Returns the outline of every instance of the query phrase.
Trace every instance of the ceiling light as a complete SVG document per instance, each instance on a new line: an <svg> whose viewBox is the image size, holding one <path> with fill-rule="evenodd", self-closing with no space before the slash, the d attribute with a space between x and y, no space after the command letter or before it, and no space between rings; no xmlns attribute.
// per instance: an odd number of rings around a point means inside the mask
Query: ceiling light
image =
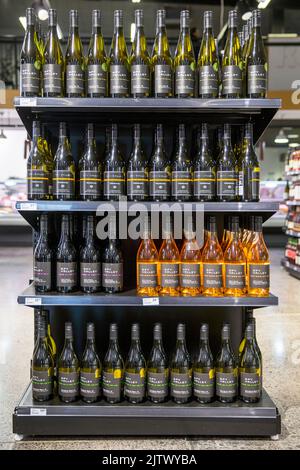
<svg viewBox="0 0 300 470"><path fill-rule="evenodd" d="M245 12L242 16L242 20L246 21L251 18L252 14L252 12L250 11Z"/></svg>
<svg viewBox="0 0 300 470"><path fill-rule="evenodd" d="M277 144L287 144L289 141L284 132L283 129L280 129L280 130L276 137L274 141Z"/></svg>
<svg viewBox="0 0 300 470"><path fill-rule="evenodd" d="M21 24L25 31L26 29L26 17L24 16L20 17L19 16L19 20Z"/></svg>
<svg viewBox="0 0 300 470"><path fill-rule="evenodd" d="M43 21L47 20L49 15L48 10L44 9L46 8L42 8L38 10L38 18L42 21Z"/></svg>
<svg viewBox="0 0 300 470"><path fill-rule="evenodd" d="M0 135L0 139L6 139L7 137L4 133L3 129L1 129Z"/></svg>
<svg viewBox="0 0 300 470"><path fill-rule="evenodd" d="M293 148L300 147L300 144L297 142L292 142L294 143L289 143L289 147Z"/></svg>
<svg viewBox="0 0 300 470"><path fill-rule="evenodd" d="M287 138L288 137L290 139L294 139L299 137L299 134L288 134Z"/></svg>
<svg viewBox="0 0 300 470"><path fill-rule="evenodd" d="M268 6L271 1L272 0L261 0L259 4L258 3L258 8L260 9L264 9Z"/></svg>
<svg viewBox="0 0 300 470"><path fill-rule="evenodd" d="M141 0L132 0L132 3L140 3Z"/></svg>

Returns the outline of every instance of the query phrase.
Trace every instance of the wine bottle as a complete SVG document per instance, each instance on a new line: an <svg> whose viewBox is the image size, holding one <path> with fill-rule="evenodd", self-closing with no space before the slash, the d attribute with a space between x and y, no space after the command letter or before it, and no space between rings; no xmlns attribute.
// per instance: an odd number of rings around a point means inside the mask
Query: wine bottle
<svg viewBox="0 0 300 470"><path fill-rule="evenodd" d="M70 223L69 216L64 214L61 221L61 234L59 243L57 248L56 259L56 290L61 293L68 293L72 292L76 289L77 283L77 254L70 235Z"/></svg>
<svg viewBox="0 0 300 470"><path fill-rule="evenodd" d="M46 325L44 320L40 321L38 333L38 339L35 348L32 360L32 399L41 402L50 400L52 398L54 389L54 361L48 346L47 339Z"/></svg>
<svg viewBox="0 0 300 470"><path fill-rule="evenodd" d="M79 362L76 354L74 349L73 340L73 332L72 323L66 321L65 326L65 340L62 352L59 359L58 364L58 394L61 401L68 403L76 401L79 395L79 379L80 371Z"/></svg>
<svg viewBox="0 0 300 470"><path fill-rule="evenodd" d="M104 248L102 259L102 285L104 292L113 294L119 292L123 291L123 257L119 242L116 238L116 229L114 217L110 217L108 224L108 237L105 249Z"/></svg>
<svg viewBox="0 0 300 470"><path fill-rule="evenodd" d="M269 254L263 238L262 225L263 220L261 216L255 216L254 229L254 237L252 243L247 252L248 280L248 294L251 296L260 297L269 295L270 285L270 265Z"/></svg>
<svg viewBox="0 0 300 470"><path fill-rule="evenodd" d="M242 95L242 87L243 65L242 55L237 30L237 10L230 10L228 18L228 30L222 63L222 96L225 98L240 98Z"/></svg>
<svg viewBox="0 0 300 470"><path fill-rule="evenodd" d="M64 59L57 32L57 13L55 9L49 9L49 28L43 56L43 95L47 97L59 97L63 96L64 90Z"/></svg>
<svg viewBox="0 0 300 470"><path fill-rule="evenodd" d="M35 12L34 8L26 8L26 30L20 56L20 86L21 96L28 97L40 96L41 92L41 70L42 58L36 40L36 31L35 27L36 23Z"/></svg>
<svg viewBox="0 0 300 470"><path fill-rule="evenodd" d="M130 57L131 75L131 95L136 98L150 97L151 92L151 61L147 47L147 40L144 31L144 23L143 10L135 10L135 34Z"/></svg>
<svg viewBox="0 0 300 470"><path fill-rule="evenodd" d="M200 128L198 128L197 137L197 153L194 160L194 168L193 189L194 199L197 201L213 201L216 196L216 165L209 144L208 127L206 123L202 123Z"/></svg>
<svg viewBox="0 0 300 470"><path fill-rule="evenodd" d="M166 14L165 10L158 10L156 20L156 35L153 47L152 58L152 64L154 76L154 96L157 98L167 98L172 96L173 92L173 62L169 48L169 44L166 29L165 20Z"/></svg>
<svg viewBox="0 0 300 470"><path fill-rule="evenodd" d="M50 170L44 150L41 135L41 127L39 121L33 121L32 140L32 144L27 163L27 194L28 200L40 200L49 199L49 190Z"/></svg>
<svg viewBox="0 0 300 470"><path fill-rule="evenodd" d="M129 75L129 62L126 43L123 30L123 10L114 10L114 31L111 46L109 57L110 92L110 95L115 98L128 97L130 92Z"/></svg>
<svg viewBox="0 0 300 470"><path fill-rule="evenodd" d="M245 312L247 313L248 322L247 320L247 325L250 324L253 326L254 332L254 338L255 348L260 359L261 363L261 379L262 377L262 355L256 336L256 320L254 316L253 318L253 311L249 312ZM239 359L240 359L243 353L245 348L246 340L245 333L244 336L241 341L239 347Z"/></svg>
<svg viewBox="0 0 300 470"><path fill-rule="evenodd" d="M42 141L43 151L45 155L45 159L48 170L48 178L49 176L48 185L48 198L52 200L53 194L53 177L54 163L54 159L52 150L51 137L51 133L50 133L46 123L42 123L41 128L41 137Z"/></svg>
<svg viewBox="0 0 300 470"><path fill-rule="evenodd" d="M261 33L261 14L260 10L254 10L252 14L253 21L251 35L249 39L249 43L247 48L246 61L247 85L247 96L251 98L265 98L267 90L267 74L268 66L266 53Z"/></svg>
<svg viewBox="0 0 300 470"><path fill-rule="evenodd" d="M72 155L71 146L67 134L67 126L65 122L61 122L59 126L59 144L54 159L53 182L53 197L57 200L73 200L75 197L75 163Z"/></svg>
<svg viewBox="0 0 300 470"><path fill-rule="evenodd" d="M80 251L80 284L81 290L85 293L94 293L100 290L101 284L101 257L99 249L96 242L95 235L95 223L93 215L88 215L87 219L85 235L85 239L82 247Z"/></svg>
<svg viewBox="0 0 300 470"><path fill-rule="evenodd" d="M236 400L238 392L238 373L237 362L231 345L230 336L230 325L226 323L223 324L221 336L222 342L220 351L217 356L216 361L216 396L219 401L223 403L230 403Z"/></svg>
<svg viewBox="0 0 300 470"><path fill-rule="evenodd" d="M171 178L172 182L171 187L172 198L177 201L187 201L191 199L192 193L192 185L193 179L192 166L190 158L187 147L186 137L186 133L185 124L179 124L178 128L177 133L178 140L177 147L174 159L172 163L171 172Z"/></svg>
<svg viewBox="0 0 300 470"><path fill-rule="evenodd" d="M44 293L51 291L52 287L53 271L53 252L50 244L48 226L48 214L42 214L40 218L40 233L38 241L34 251L34 284L36 292Z"/></svg>
<svg viewBox="0 0 300 470"><path fill-rule="evenodd" d="M164 240L159 251L159 274L160 296L179 296L180 292L180 273L179 275L180 267L180 255L175 241L173 235L170 218L169 217L165 220L165 224L163 236Z"/></svg>
<svg viewBox="0 0 300 470"><path fill-rule="evenodd" d="M80 193L80 199L88 201L100 200L101 194L101 185L102 167L101 162L97 154L96 142L95 137L94 124L90 123L87 126L87 140L85 150L83 155L80 159L78 165Z"/></svg>
<svg viewBox="0 0 300 470"><path fill-rule="evenodd" d="M65 59L66 73L66 96L70 98L79 97L83 97L85 93L85 60L81 40L79 34L78 10L70 10L69 15L69 21L70 25L68 41Z"/></svg>
<svg viewBox="0 0 300 470"><path fill-rule="evenodd" d="M121 354L119 350L118 337L118 330L116 324L110 324L109 339L109 346L104 359L103 364L103 395L106 401L111 404L117 403L121 401L122 395L122 386L124 371L124 365L123 360Z"/></svg>
<svg viewBox="0 0 300 470"><path fill-rule="evenodd" d="M238 163L239 171L239 191L238 193L241 200L246 201L258 201L259 199L260 173L260 169L258 159L255 152L253 144L253 124L249 122L245 126L243 143L242 152Z"/></svg>
<svg viewBox="0 0 300 470"><path fill-rule="evenodd" d="M186 346L186 340L185 325L181 323L177 325L177 336L176 347L172 357L170 369L170 382L171 388L170 393L171 397L175 403L180 404L187 403L192 395L192 366L190 356Z"/></svg>
<svg viewBox="0 0 300 470"><path fill-rule="evenodd" d="M143 200L147 199L149 193L148 188L148 164L145 153L142 146L141 137L141 128L140 124L135 124L133 134L133 147L130 158L127 165L127 194L128 200Z"/></svg>
<svg viewBox="0 0 300 470"><path fill-rule="evenodd" d="M195 74L196 64L193 46L190 33L190 13L187 9L180 12L180 32L174 58L175 82L175 96L179 98L195 97Z"/></svg>
<svg viewBox="0 0 300 470"><path fill-rule="evenodd" d="M203 323L200 328L200 344L196 359L193 365L193 394L198 402L203 403L209 403L213 401L215 394L215 373L214 362L209 343L209 324Z"/></svg>
<svg viewBox="0 0 300 470"><path fill-rule="evenodd" d="M146 363L141 349L140 340L140 330L138 324L132 324L131 329L131 346L125 363L124 382L124 396L129 402L134 404L142 402L145 397L146 375Z"/></svg>
<svg viewBox="0 0 300 470"><path fill-rule="evenodd" d="M99 398L101 393L100 387L101 375L101 363L98 355L96 350L95 339L95 328L93 323L87 323L87 337L85 349L83 353L80 370L80 395L83 401L87 403L92 403L96 402Z"/></svg>
<svg viewBox="0 0 300 470"><path fill-rule="evenodd" d="M212 21L213 15L212 11L205 11L203 19L203 35L198 57L199 90L199 97L204 98L217 98L219 91L219 63L215 40L213 33Z"/></svg>
<svg viewBox="0 0 300 470"><path fill-rule="evenodd" d="M196 296L201 294L201 281L200 277L201 265L201 251L194 232L192 217L189 217L187 223L187 227L184 231L184 237L185 237L180 254L180 291L182 296Z"/></svg>
<svg viewBox="0 0 300 470"><path fill-rule="evenodd" d="M165 201L170 198L171 190L171 170L167 156L165 152L163 130L162 124L157 124L155 131L155 143L153 153L150 159L149 164L149 192L151 200L160 201Z"/></svg>
<svg viewBox="0 0 300 470"><path fill-rule="evenodd" d="M118 129L116 124L112 124L111 129L111 142L109 150L105 155L104 168L103 179L104 185L103 192L105 200L119 200L119 197L125 194L125 177L126 173L125 164L123 157L120 152L118 145Z"/></svg>
<svg viewBox="0 0 300 470"><path fill-rule="evenodd" d="M153 344L147 364L147 396L150 401L154 403L162 403L168 398L168 392L169 370L166 355L163 347L162 336L162 325L159 323L155 323L153 331Z"/></svg>
<svg viewBox="0 0 300 470"><path fill-rule="evenodd" d="M237 197L237 190L236 190L238 182L237 173L237 167L236 162L231 143L231 130L230 125L226 124L225 123L224 128L223 145L219 156L217 170L217 199L220 201L235 201Z"/></svg>
<svg viewBox="0 0 300 470"><path fill-rule="evenodd" d="M211 215L208 220L208 228L207 239L202 251L202 273L203 289L202 291L203 295L215 297L223 295L223 271L224 261L222 249L219 243L217 234L216 217Z"/></svg>
<svg viewBox="0 0 300 470"><path fill-rule="evenodd" d="M146 216L143 221L142 239L139 246L137 254L137 295L153 297L157 296L159 291L158 278L158 253L154 242L151 237L150 219Z"/></svg>
<svg viewBox="0 0 300 470"><path fill-rule="evenodd" d="M225 295L232 296L243 296L246 292L246 258L239 237L239 221L238 217L234 216L231 219L231 232L229 241L224 253L225 272L224 291Z"/></svg>
<svg viewBox="0 0 300 470"><path fill-rule="evenodd" d="M240 388L239 393L241 400L247 403L255 403L260 400L262 391L261 380L261 359L258 353L255 342L255 333L253 324L249 323L246 328L245 336L246 340L244 349L239 361Z"/></svg>
<svg viewBox="0 0 300 470"><path fill-rule="evenodd" d="M108 60L106 54L104 41L101 30L101 10L93 10L92 15L92 30L87 57L87 96L93 98L106 97L108 90Z"/></svg>

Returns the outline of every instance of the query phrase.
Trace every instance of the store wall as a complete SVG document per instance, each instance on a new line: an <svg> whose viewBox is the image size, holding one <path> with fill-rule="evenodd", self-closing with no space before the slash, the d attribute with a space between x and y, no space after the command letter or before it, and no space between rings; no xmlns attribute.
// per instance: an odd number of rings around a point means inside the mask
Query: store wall
<svg viewBox="0 0 300 470"><path fill-rule="evenodd" d="M19 129L15 130L11 129L4 129L4 132L7 137L6 139L0 139L0 181L3 181L10 177L25 178L26 176L26 162L23 157L24 147L24 142L26 138L27 134L25 129Z"/></svg>

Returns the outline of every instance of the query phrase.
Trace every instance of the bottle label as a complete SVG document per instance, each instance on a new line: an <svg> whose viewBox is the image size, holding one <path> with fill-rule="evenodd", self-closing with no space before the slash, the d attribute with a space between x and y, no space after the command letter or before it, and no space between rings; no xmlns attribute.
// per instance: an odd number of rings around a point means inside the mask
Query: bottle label
<svg viewBox="0 0 300 470"><path fill-rule="evenodd" d="M238 180L237 191L237 195L241 197L244 197L244 173L243 171L239 171L238 174Z"/></svg>
<svg viewBox="0 0 300 470"><path fill-rule="evenodd" d="M29 63L25 63L20 65L21 88L21 92L33 93L37 95L39 94L40 80L40 71L36 68L34 64Z"/></svg>
<svg viewBox="0 0 300 470"><path fill-rule="evenodd" d="M180 281L181 287L201 288L200 287L200 263L181 263L181 270Z"/></svg>
<svg viewBox="0 0 300 470"><path fill-rule="evenodd" d="M171 371L171 397L178 398L188 399L192 394L192 383L191 376L189 372L183 373L176 373Z"/></svg>
<svg viewBox="0 0 300 470"><path fill-rule="evenodd" d="M215 376L214 371L212 368L210 371L205 373L201 373L194 371L193 376L193 388L194 396L206 399L210 399L214 397L215 391L215 380L214 382Z"/></svg>
<svg viewBox="0 0 300 470"><path fill-rule="evenodd" d="M179 286L179 264L175 263L168 263L162 262L161 265L161 287L168 287L175 288Z"/></svg>
<svg viewBox="0 0 300 470"><path fill-rule="evenodd" d="M42 170L29 169L27 173L28 191L28 195L30 196L41 195L48 195L49 191L49 181L47 173Z"/></svg>
<svg viewBox="0 0 300 470"><path fill-rule="evenodd" d="M79 94L81 95L84 91L84 72L79 64L68 64L66 67L66 93L69 94Z"/></svg>
<svg viewBox="0 0 300 470"><path fill-rule="evenodd" d="M209 171L195 171L194 174L194 195L197 196L208 196L212 198L215 196L215 175L212 170L207 170Z"/></svg>
<svg viewBox="0 0 300 470"><path fill-rule="evenodd" d="M249 264L249 287L254 289L255 288L259 288L268 289L270 286L270 266L269 264L265 265L261 264L251 264L253 263Z"/></svg>
<svg viewBox="0 0 300 470"><path fill-rule="evenodd" d="M64 398L72 399L76 398L79 394L79 373L77 372L60 372L59 370L58 375L58 395Z"/></svg>
<svg viewBox="0 0 300 470"><path fill-rule="evenodd" d="M261 93L265 94L267 90L267 73L265 65L249 65L247 69L248 80L247 81L247 87L248 95L253 94L261 94Z"/></svg>
<svg viewBox="0 0 300 470"><path fill-rule="evenodd" d="M80 195L83 196L89 196L87 195L95 196L99 197L101 194L101 176L100 171L80 171Z"/></svg>
<svg viewBox="0 0 300 470"><path fill-rule="evenodd" d="M227 264L226 262L225 267L225 284L226 288L244 288L245 286L245 264Z"/></svg>
<svg viewBox="0 0 300 470"><path fill-rule="evenodd" d="M237 378L234 372L230 372L226 373L216 372L216 394L218 397L227 398L234 398L237 394Z"/></svg>
<svg viewBox="0 0 300 470"><path fill-rule="evenodd" d="M122 289L123 287L123 263L102 263L102 286L106 288L117 288Z"/></svg>
<svg viewBox="0 0 300 470"><path fill-rule="evenodd" d="M87 70L87 91L88 95L94 94L98 94L106 96L107 92L107 77L106 64L105 63L101 64L92 64L88 65Z"/></svg>
<svg viewBox="0 0 300 470"><path fill-rule="evenodd" d="M119 196L125 194L125 180L124 175L122 171L105 171L104 174L104 196Z"/></svg>
<svg viewBox="0 0 300 470"><path fill-rule="evenodd" d="M242 92L242 71L239 66L233 65L229 65L224 67L223 68L223 88L222 93L223 95L234 94L241 94Z"/></svg>
<svg viewBox="0 0 300 470"><path fill-rule="evenodd" d="M131 94L150 94L150 70L148 65L140 64L136 64L131 66Z"/></svg>
<svg viewBox="0 0 300 470"><path fill-rule="evenodd" d="M155 263L139 263L138 265L139 279L139 286L142 287L157 287L158 283L157 276L157 264Z"/></svg>
<svg viewBox="0 0 300 470"><path fill-rule="evenodd" d="M147 395L152 398L154 399L158 399L165 398L168 396L168 376L169 375L164 372L148 372L147 377Z"/></svg>
<svg viewBox="0 0 300 470"><path fill-rule="evenodd" d="M110 65L110 94L118 94L127 95L129 92L129 76L128 71L125 65Z"/></svg>
<svg viewBox="0 0 300 470"><path fill-rule="evenodd" d="M45 64L43 68L43 81L44 92L47 93L52 93L61 94L62 92L62 65L56 64Z"/></svg>
<svg viewBox="0 0 300 470"><path fill-rule="evenodd" d="M77 263L75 262L57 262L57 287L75 287L77 284Z"/></svg>
<svg viewBox="0 0 300 470"><path fill-rule="evenodd" d="M249 373L241 372L240 375L240 393L241 397L250 398L260 398L261 392L261 378L259 374L255 373Z"/></svg>
<svg viewBox="0 0 300 470"><path fill-rule="evenodd" d="M35 286L42 287L46 287L47 289L51 289L51 263L50 261L44 262L34 261L34 278Z"/></svg>
<svg viewBox="0 0 300 470"><path fill-rule="evenodd" d="M101 285L101 263L99 262L90 262L92 263L85 262L81 262L80 265L80 283L81 287L100 287Z"/></svg>
<svg viewBox="0 0 300 470"><path fill-rule="evenodd" d="M188 171L173 171L172 174L172 196L191 196L192 194L192 177L190 172Z"/></svg>
<svg viewBox="0 0 300 470"><path fill-rule="evenodd" d="M203 287L206 288L222 288L223 286L222 268L222 264L207 263L203 263Z"/></svg>
<svg viewBox="0 0 300 470"><path fill-rule="evenodd" d="M251 171L250 184L251 184L252 198L254 199L259 199L260 185L260 169L258 166Z"/></svg>
<svg viewBox="0 0 300 470"><path fill-rule="evenodd" d="M164 197L170 197L171 181L169 174L165 171L151 171L149 175L150 187L150 196L153 197L159 196Z"/></svg>
<svg viewBox="0 0 300 470"><path fill-rule="evenodd" d="M32 392L36 397L40 397L42 398L46 396L51 395L53 392L53 375L51 369L46 370L42 371L38 371L33 369L32 372Z"/></svg>
<svg viewBox="0 0 300 470"><path fill-rule="evenodd" d="M236 196L236 192L237 178L236 173L233 171L218 171L217 174L217 195L221 197L224 196L232 196L232 197Z"/></svg>
<svg viewBox="0 0 300 470"><path fill-rule="evenodd" d="M113 372L107 372L103 371L103 396L107 398L118 399L116 400L121 400L121 388L122 374L121 370L117 369Z"/></svg>
<svg viewBox="0 0 300 470"><path fill-rule="evenodd" d="M99 397L100 393L100 386L99 369L98 369L94 372L80 372L80 395L85 398L95 398Z"/></svg>
<svg viewBox="0 0 300 470"><path fill-rule="evenodd" d="M69 171L67 170L54 170L53 173L53 193L55 196L59 196L63 195L73 197L75 194L75 178L73 174Z"/></svg>
<svg viewBox="0 0 300 470"><path fill-rule="evenodd" d="M140 373L134 373L126 372L125 370L124 391L124 396L128 397L129 398L137 398L139 399L144 398L145 394L145 378L144 369L141 369Z"/></svg>
<svg viewBox="0 0 300 470"><path fill-rule="evenodd" d="M142 196L146 197L148 194L148 182L147 173L144 171L128 171L127 174L127 195L131 197L136 196Z"/></svg>
<svg viewBox="0 0 300 470"><path fill-rule="evenodd" d="M200 66L199 69L199 96L206 95L218 96L219 87L218 84L218 75L217 73L211 65L206 65L204 66Z"/></svg>
<svg viewBox="0 0 300 470"><path fill-rule="evenodd" d="M172 92L172 73L171 66L169 65L155 65L154 71L155 79L154 81L155 85L155 94L171 94Z"/></svg>
<svg viewBox="0 0 300 470"><path fill-rule="evenodd" d="M192 65L180 65L176 67L175 76L175 95L179 95L183 94L194 95L195 87L195 72L192 68L191 69Z"/></svg>

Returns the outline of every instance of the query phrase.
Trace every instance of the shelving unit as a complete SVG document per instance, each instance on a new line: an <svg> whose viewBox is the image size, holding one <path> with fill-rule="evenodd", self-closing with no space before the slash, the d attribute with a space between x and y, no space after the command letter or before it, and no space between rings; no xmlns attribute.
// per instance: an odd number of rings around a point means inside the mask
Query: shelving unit
<svg viewBox="0 0 300 470"><path fill-rule="evenodd" d="M122 246L125 256L125 292L112 296L99 293L91 296L78 293L63 295L52 293L45 295L36 294L32 283L18 298L18 302L32 307L45 306L49 309L52 330L60 351L63 340L63 326L65 321L73 321L75 336L75 347L80 357L83 347L82 335L86 321L94 321L96 329L97 342L105 351L109 322L117 322L121 331L120 340L121 351L127 352L129 345L130 324L135 321L140 323L144 352L147 356L152 343L152 326L157 321L162 322L166 351L173 349L177 322L184 321L187 327L187 342L192 355L197 348L200 323L204 321L210 324L212 350L215 355L219 344L219 331L224 320L231 323L233 349L237 350L249 315L256 308L278 304L278 299L272 295L266 298L196 297L159 298L145 299L137 296L135 290L135 243L131 240ZM47 403L37 404L32 402L30 384L13 412L13 432L24 435L170 435L274 436L280 434L280 416L275 405L264 390L261 402L248 406L239 401L226 406L216 402L203 406L193 401L181 407L169 401L161 405L152 405L148 402L138 405L129 405L125 402L115 405L109 405L102 400L95 405L87 405L80 401L67 405L60 402L57 397ZM81 128L88 122L102 123L117 122L121 124L140 122L147 124L157 122L172 124L180 122L199 123L203 121L214 124L229 123L240 124L251 119L254 124L255 141L259 138L280 106L280 100L263 100L241 99L234 100L168 99L77 99L15 98L16 108L25 126L30 134L33 120L38 119L53 127L59 121L65 120ZM36 231L41 212L48 212L55 216L64 212L82 213L95 212L102 202L92 203L80 202L31 201L16 203L17 209ZM261 214L265 221L277 211L279 204L271 202L256 203L233 203L177 204L176 211L189 209L194 212L215 213L222 224L224 213L250 213ZM124 207L112 202L113 207L117 212L137 210L133 202ZM153 209L162 212L169 210L154 203L143 203L146 210ZM126 265L126 253L132 253L128 260Z"/></svg>

